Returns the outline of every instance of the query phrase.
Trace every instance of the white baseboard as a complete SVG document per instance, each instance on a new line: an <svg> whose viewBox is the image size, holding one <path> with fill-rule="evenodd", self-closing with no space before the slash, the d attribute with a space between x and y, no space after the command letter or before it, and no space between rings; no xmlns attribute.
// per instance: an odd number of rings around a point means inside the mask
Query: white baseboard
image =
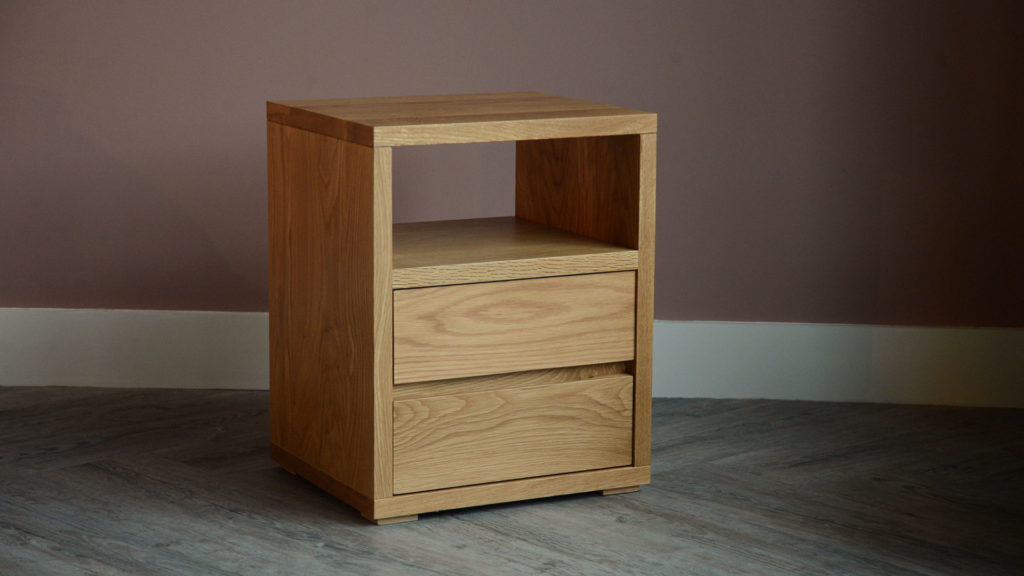
<svg viewBox="0 0 1024 576"><path fill-rule="evenodd" d="M269 375L268 315L264 313L128 310L22 309L0 308L0 386L96 386L103 387L267 389Z"/></svg>
<svg viewBox="0 0 1024 576"><path fill-rule="evenodd" d="M655 321L654 395L667 397L754 398L1011 407L1024 407L1024 329L908 327L816 324L689 322Z"/></svg>
<svg viewBox="0 0 1024 576"><path fill-rule="evenodd" d="M752 398L1024 407L1024 330L842 325L655 321L654 395L664 397ZM267 313L121 310L0 309L0 386L68 386L266 389L269 383Z"/></svg>

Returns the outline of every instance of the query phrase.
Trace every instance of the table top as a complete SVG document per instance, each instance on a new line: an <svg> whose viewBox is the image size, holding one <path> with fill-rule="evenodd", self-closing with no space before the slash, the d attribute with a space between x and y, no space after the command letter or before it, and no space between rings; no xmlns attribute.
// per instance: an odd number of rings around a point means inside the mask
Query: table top
<svg viewBox="0 0 1024 576"><path fill-rule="evenodd" d="M270 121L339 138L366 146L390 146L602 136L657 132L657 114L534 92L502 93L267 102L267 117Z"/></svg>

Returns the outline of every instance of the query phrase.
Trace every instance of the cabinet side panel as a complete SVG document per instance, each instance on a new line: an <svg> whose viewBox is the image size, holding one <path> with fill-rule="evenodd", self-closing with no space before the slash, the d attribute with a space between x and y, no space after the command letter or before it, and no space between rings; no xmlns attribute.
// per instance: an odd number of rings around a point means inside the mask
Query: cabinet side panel
<svg viewBox="0 0 1024 576"><path fill-rule="evenodd" d="M286 420L284 416L287 412L291 401L284 389L285 376L291 368L286 347L287 339L285 335L290 327L284 312L289 296L287 270L287 235L288 209L285 192L284 173L283 126L268 121L267 126L268 168L268 288L270 371L269 395L270 403L270 436L272 445L282 447L298 444L292 437L291 443L285 439L290 436L285 429Z"/></svg>
<svg viewBox="0 0 1024 576"><path fill-rule="evenodd" d="M374 254L373 275L374 329L374 398L375 440L374 493L377 498L392 496L392 461L393 449L392 432L393 358L392 225L392 148L374 148L373 187L373 250Z"/></svg>
<svg viewBox="0 0 1024 576"><path fill-rule="evenodd" d="M516 148L516 216L632 249L638 249L640 135L518 141Z"/></svg>
<svg viewBox="0 0 1024 576"><path fill-rule="evenodd" d="M637 274L636 313L636 356L633 369L635 386L634 415L634 466L646 466L650 464L651 441L651 414L654 301L655 221L656 187L656 133L640 135L639 190L639 258Z"/></svg>
<svg viewBox="0 0 1024 576"><path fill-rule="evenodd" d="M373 150L310 132L269 123L269 202L271 369L271 441L284 450L358 492L372 496L374 452L374 403L373 208Z"/></svg>

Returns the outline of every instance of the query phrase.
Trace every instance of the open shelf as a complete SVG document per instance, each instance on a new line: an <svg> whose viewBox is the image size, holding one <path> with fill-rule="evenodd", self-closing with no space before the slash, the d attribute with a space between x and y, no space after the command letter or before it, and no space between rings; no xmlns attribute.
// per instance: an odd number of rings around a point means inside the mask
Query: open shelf
<svg viewBox="0 0 1024 576"><path fill-rule="evenodd" d="M638 269L638 250L621 247L514 217L406 223L393 224L393 260L392 287L396 289L616 271Z"/></svg>

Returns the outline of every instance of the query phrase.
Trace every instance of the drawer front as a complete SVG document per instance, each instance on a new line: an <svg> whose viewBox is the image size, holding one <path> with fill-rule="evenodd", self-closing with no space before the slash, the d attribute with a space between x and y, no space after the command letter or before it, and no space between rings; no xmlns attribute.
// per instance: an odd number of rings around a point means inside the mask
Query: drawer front
<svg viewBox="0 0 1024 576"><path fill-rule="evenodd" d="M631 360L634 356L635 320L635 271L399 290L394 293L394 380L396 384L559 367Z"/></svg>
<svg viewBox="0 0 1024 576"><path fill-rule="evenodd" d="M393 476L395 494L405 493L594 469L627 466L632 463L632 437L633 381L630 375L616 375L590 380L561 383L526 388L400 400L394 403L394 443Z"/></svg>

